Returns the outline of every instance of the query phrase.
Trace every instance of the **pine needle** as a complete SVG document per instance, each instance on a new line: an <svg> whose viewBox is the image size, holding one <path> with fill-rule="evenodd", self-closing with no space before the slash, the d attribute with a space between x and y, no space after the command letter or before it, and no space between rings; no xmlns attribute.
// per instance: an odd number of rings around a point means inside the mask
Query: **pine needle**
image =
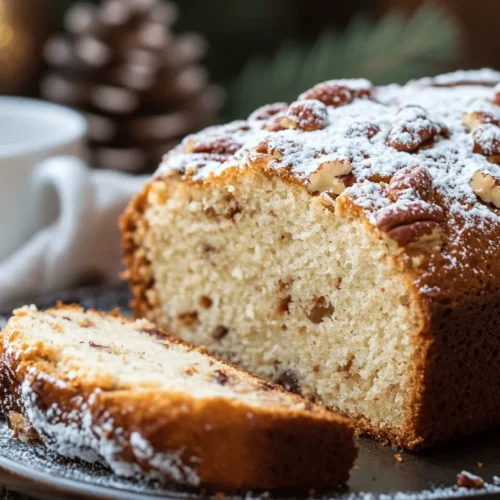
<svg viewBox="0 0 500 500"><path fill-rule="evenodd" d="M424 5L409 19L403 18L399 13L391 11L379 20L374 21L361 17L355 17L343 33L329 31L322 34L310 48L289 42L284 43L271 60L260 58L251 59L230 90L228 113L230 118L243 118L257 107L266 103L281 101L293 101L301 92L317 83L328 79L366 77L376 84L399 82L432 74L455 57L459 46L457 33L453 24L442 10L434 6Z"/></svg>

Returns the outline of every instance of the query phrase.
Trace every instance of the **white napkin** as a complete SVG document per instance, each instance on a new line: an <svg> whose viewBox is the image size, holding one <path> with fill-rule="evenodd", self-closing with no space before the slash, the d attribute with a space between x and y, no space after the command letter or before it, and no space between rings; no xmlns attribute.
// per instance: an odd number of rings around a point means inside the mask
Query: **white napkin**
<svg viewBox="0 0 500 500"><path fill-rule="evenodd" d="M23 297L47 293L75 286L86 275L96 273L109 281L117 280L121 265L121 247L118 220L127 203L146 181L148 177L134 177L120 172L92 170L82 161L73 157L57 157L43 162L37 167L34 174L31 200L36 231L32 238L13 254L0 263L0 308Z"/></svg>

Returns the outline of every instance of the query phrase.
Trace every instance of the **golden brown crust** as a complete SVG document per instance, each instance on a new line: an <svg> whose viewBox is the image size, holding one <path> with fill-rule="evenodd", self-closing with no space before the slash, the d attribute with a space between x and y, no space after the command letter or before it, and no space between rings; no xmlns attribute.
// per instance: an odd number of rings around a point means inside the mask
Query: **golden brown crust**
<svg viewBox="0 0 500 500"><path fill-rule="evenodd" d="M231 491L261 488L266 489L282 487L325 488L346 482L357 451L354 445L352 428L346 420L307 402L305 411L251 406L240 401L219 397L200 399L181 393L153 390L118 389L80 379L69 380L61 375L50 361L49 351L41 343L37 349L16 351L3 344L1 355L0 385L2 397L1 409L18 436L26 440L38 439L57 450L85 458L85 449L74 451L77 445L100 452L117 472L139 471L144 474L161 471L161 475L192 486L199 485L212 491ZM14 332L15 322L5 328L6 336L22 336L22 331ZM166 454L173 458L166 467L158 467L158 460ZM262 381L262 390L284 392L280 388ZM106 455L111 443L114 447L112 456ZM58 310L77 307L59 305ZM238 369L243 374L257 380L254 376ZM172 341L187 345L168 336ZM158 330L156 334L167 335Z"/></svg>

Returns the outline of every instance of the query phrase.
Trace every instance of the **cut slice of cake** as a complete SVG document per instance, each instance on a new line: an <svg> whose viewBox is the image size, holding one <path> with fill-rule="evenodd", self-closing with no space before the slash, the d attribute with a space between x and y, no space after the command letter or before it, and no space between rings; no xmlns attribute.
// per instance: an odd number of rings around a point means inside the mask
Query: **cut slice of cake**
<svg viewBox="0 0 500 500"><path fill-rule="evenodd" d="M1 408L16 437L24 441L40 441L63 456L104 462L117 474L127 476L144 475L217 491L228 491L287 487L308 488L323 488L345 483L357 454L351 426L347 420L220 360L167 335L146 320L132 321L116 313L108 315L74 306L59 306L41 313L33 306L16 310L3 331L0 368Z"/></svg>
<svg viewBox="0 0 500 500"><path fill-rule="evenodd" d="M206 346L209 351L355 419L359 429L381 440L414 449L500 423L500 87L500 72L483 70L431 77L405 85L373 88L367 80L339 80L319 84L290 104L279 103L258 109L247 120L210 128L187 138L165 157L159 171L129 206L122 220L127 273L135 298L133 305L136 316L146 317L188 341Z"/></svg>

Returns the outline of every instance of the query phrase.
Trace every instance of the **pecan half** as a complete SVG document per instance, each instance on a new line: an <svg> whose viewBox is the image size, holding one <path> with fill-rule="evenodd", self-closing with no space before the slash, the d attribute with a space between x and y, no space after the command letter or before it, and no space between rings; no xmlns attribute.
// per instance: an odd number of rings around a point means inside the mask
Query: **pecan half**
<svg viewBox="0 0 500 500"><path fill-rule="evenodd" d="M430 221L419 221L409 224L395 227L395 228L387 232L387 236L401 247L406 247L435 249L439 249L442 245L444 241L444 237L442 229L439 223Z"/></svg>
<svg viewBox="0 0 500 500"><path fill-rule="evenodd" d="M433 181L427 169L420 166L408 166L396 172L393 176L388 187L388 194L393 201L397 201L400 197L413 198L417 198L429 202L433 201L434 195Z"/></svg>
<svg viewBox="0 0 500 500"><path fill-rule="evenodd" d="M449 131L444 125L430 119L426 110L419 106L413 105L409 105L400 109L396 116L396 120L387 137L386 141L387 145L399 151L406 152L413 152L426 143L437 136L445 137L449 137Z"/></svg>
<svg viewBox="0 0 500 500"><path fill-rule="evenodd" d="M249 117L249 120L265 120L270 118L280 113L285 112L288 108L288 104L279 102L277 103L271 104L263 106L254 111Z"/></svg>
<svg viewBox="0 0 500 500"><path fill-rule="evenodd" d="M444 241L444 234L440 225L444 218L444 213L441 207L437 205L428 203L421 200L416 200L405 203L396 203L380 210L375 213L375 223L377 228L389 238L397 243L401 247L409 247L433 250L439 249L442 245Z"/></svg>
<svg viewBox="0 0 500 500"><path fill-rule="evenodd" d="M492 203L496 208L500 208L500 178L479 170L473 174L470 184L473 191L480 199L486 203Z"/></svg>
<svg viewBox="0 0 500 500"><path fill-rule="evenodd" d="M317 100L304 100L292 103L284 116L279 118L276 120L283 129L298 129L304 131L312 131L324 129L328 123L327 107L321 102Z"/></svg>
<svg viewBox="0 0 500 500"><path fill-rule="evenodd" d="M372 90L371 83L366 80L331 80L316 85L312 88L299 96L299 100L313 99L318 100L329 106L339 107L350 103L357 97L361 98L371 96Z"/></svg>
<svg viewBox="0 0 500 500"><path fill-rule="evenodd" d="M487 156L488 160L494 163L498 163L500 152L500 127L490 123L480 125L474 130L473 135L474 144L473 148L473 152Z"/></svg>
<svg viewBox="0 0 500 500"><path fill-rule="evenodd" d="M307 189L309 193L330 191L335 194L341 194L347 186L347 181L346 176L351 173L352 169L351 163L345 160L334 160L332 161L326 161L320 164L316 171L310 174Z"/></svg>
<svg viewBox="0 0 500 500"><path fill-rule="evenodd" d="M383 208L379 210L375 213L375 221L377 228L386 232L391 230L400 225L409 224L423 221L442 222L444 219L444 213L441 207L437 205L428 203L420 200L415 200L405 203L396 203Z"/></svg>

